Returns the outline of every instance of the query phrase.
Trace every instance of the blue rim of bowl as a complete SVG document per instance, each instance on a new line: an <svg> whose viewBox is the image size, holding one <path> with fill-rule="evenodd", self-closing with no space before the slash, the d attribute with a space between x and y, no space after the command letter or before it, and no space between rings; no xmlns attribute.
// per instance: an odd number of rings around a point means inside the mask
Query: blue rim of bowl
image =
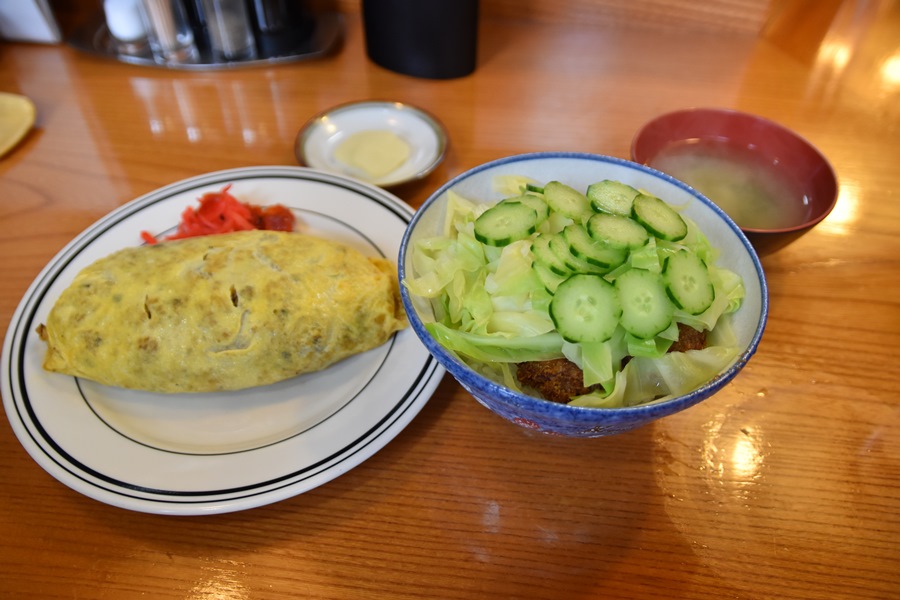
<svg viewBox="0 0 900 600"><path fill-rule="evenodd" d="M420 207L407 227L402 240L398 260L401 298L406 308L411 326L435 358L454 376L466 378L468 383L519 408L536 412L561 411L576 422L593 420L599 415L609 416L615 420L627 420L639 417L646 419L663 417L698 403L721 389L735 377L755 353L764 331L768 317L769 294L763 267L757 254L746 235L726 213L695 189L660 171L633 161L597 154L573 152L537 152L511 156L487 162L458 175L439 188ZM428 207L448 191L464 180L482 171L507 164L545 158L587 160L633 168L677 186L713 210L726 224L739 239L751 258L759 280L761 293L760 316L755 332L748 346L730 367L690 393L665 400L619 408L586 407L557 403L516 392L475 372L437 342L425 328L421 319L414 309L408 290L402 285L406 272L406 256L411 234Z"/></svg>

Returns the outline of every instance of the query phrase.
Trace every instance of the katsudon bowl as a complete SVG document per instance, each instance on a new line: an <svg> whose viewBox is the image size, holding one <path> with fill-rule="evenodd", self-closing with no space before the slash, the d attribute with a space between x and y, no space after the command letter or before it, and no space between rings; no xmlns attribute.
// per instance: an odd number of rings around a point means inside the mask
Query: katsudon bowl
<svg viewBox="0 0 900 600"><path fill-rule="evenodd" d="M633 162L595 154L554 152L517 155L489 162L462 173L441 187L423 203L406 230L398 259L402 299L412 327L427 349L480 404L514 424L548 434L578 437L597 437L625 432L686 409L716 394L736 377L755 353L767 321L768 297L765 276L757 254L738 226L718 207L690 187L661 172ZM743 298L728 320L728 343L733 352L704 380L685 392L656 397L635 405L584 406L546 400L533 388L522 385L516 377L515 357L508 366L497 368L495 351L477 361L458 347L452 351L434 336L436 320L446 323L449 301L442 301L434 289L443 276L429 276L429 270L439 271L421 249L439 246L453 228L448 226L448 220L463 204L479 214L488 206L514 195L524 182L531 182L537 191L547 182L557 181L584 192L590 184L606 180L618 181L666 202L702 232L717 257L714 264L739 276L743 286ZM526 279L537 261L526 256Z"/></svg>

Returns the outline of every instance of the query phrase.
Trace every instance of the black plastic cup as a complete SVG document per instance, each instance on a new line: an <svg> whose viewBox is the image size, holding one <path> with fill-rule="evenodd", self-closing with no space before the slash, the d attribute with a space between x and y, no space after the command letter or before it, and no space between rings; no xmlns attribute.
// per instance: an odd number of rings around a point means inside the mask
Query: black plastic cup
<svg viewBox="0 0 900 600"><path fill-rule="evenodd" d="M448 79L467 76L476 68L479 0L362 0L362 10L367 54L373 62L392 71L417 77L433 79Z"/></svg>

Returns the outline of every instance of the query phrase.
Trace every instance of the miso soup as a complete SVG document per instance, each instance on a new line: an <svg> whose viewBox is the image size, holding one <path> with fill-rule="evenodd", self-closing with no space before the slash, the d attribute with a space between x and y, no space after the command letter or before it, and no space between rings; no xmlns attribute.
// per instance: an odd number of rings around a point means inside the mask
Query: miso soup
<svg viewBox="0 0 900 600"><path fill-rule="evenodd" d="M751 148L738 146L727 141L706 139L674 144L663 149L648 165L669 174L696 189L720 207L741 227L747 229L780 229L799 225L810 217L809 199L801 185L775 163Z"/></svg>

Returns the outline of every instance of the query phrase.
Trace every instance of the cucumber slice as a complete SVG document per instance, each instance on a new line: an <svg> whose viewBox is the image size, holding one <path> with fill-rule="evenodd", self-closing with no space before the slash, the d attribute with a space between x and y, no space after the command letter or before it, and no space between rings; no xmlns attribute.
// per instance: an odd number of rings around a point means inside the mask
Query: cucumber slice
<svg viewBox="0 0 900 600"><path fill-rule="evenodd" d="M503 200L499 203L519 203L524 204L534 209L538 215L538 225L547 219L550 213L550 209L546 202L539 197L533 194L524 194L519 196L510 197Z"/></svg>
<svg viewBox="0 0 900 600"><path fill-rule="evenodd" d="M525 192L531 192L540 194L544 194L544 188L540 186L530 183L526 183L525 188Z"/></svg>
<svg viewBox="0 0 900 600"><path fill-rule="evenodd" d="M707 265L695 254L686 250L679 250L666 258L663 268L663 279L668 296L677 307L692 315L696 315L704 312L711 306L715 298L715 289L711 281Z"/></svg>
<svg viewBox="0 0 900 600"><path fill-rule="evenodd" d="M568 276L573 273L550 245L554 237L554 234L539 234L532 243L531 249L534 259L534 264L540 264L548 270L553 273L560 276Z"/></svg>
<svg viewBox="0 0 900 600"><path fill-rule="evenodd" d="M625 216L631 216L633 199L640 194L638 190L626 184L612 180L605 180L592 184L587 188L586 195L595 211Z"/></svg>
<svg viewBox="0 0 900 600"><path fill-rule="evenodd" d="M505 203L501 202L482 213L474 222L474 235L479 242L491 246L505 246L515 241L526 238L536 231L538 220L538 215L534 208L522 203L516 202Z"/></svg>
<svg viewBox="0 0 900 600"><path fill-rule="evenodd" d="M532 269L549 294L554 294L560 284L569 277L566 275L559 275L540 262L535 261L532 266Z"/></svg>
<svg viewBox="0 0 900 600"><path fill-rule="evenodd" d="M641 224L630 218L618 215L599 213L592 216L587 222L586 227L589 234L593 239L603 242L610 247L624 249L636 249L645 245L649 239L649 235L647 231Z"/></svg>
<svg viewBox="0 0 900 600"><path fill-rule="evenodd" d="M608 269L594 265L572 253L568 242L562 233L558 233L550 236L549 247L566 266L571 273L593 273L602 274L606 273Z"/></svg>
<svg viewBox="0 0 900 600"><path fill-rule="evenodd" d="M558 181L550 181L544 187L544 199L551 209L577 221L587 218L592 212L590 203L585 195L571 187Z"/></svg>
<svg viewBox="0 0 900 600"><path fill-rule="evenodd" d="M673 208L659 198L643 194L639 194L633 201L632 210L632 216L652 234L661 239L669 241L679 241L687 235L688 230L685 221Z"/></svg>
<svg viewBox="0 0 900 600"><path fill-rule="evenodd" d="M549 307L550 316L557 330L565 340L574 343L604 342L611 338L617 327L622 311L620 302L614 286L598 275L590 274L576 274L568 278L558 286Z"/></svg>
<svg viewBox="0 0 900 600"><path fill-rule="evenodd" d="M638 338L649 339L666 330L671 324L675 308L668 296L661 278L658 274L640 269L630 269L617 278L614 285L618 293L622 308L621 324L627 332Z"/></svg>
<svg viewBox="0 0 900 600"><path fill-rule="evenodd" d="M576 223L569 225L563 230L563 234L569 245L570 252L587 262L601 268L605 272L614 268L624 263L628 255L627 250L611 247L599 242L595 241L581 225Z"/></svg>

